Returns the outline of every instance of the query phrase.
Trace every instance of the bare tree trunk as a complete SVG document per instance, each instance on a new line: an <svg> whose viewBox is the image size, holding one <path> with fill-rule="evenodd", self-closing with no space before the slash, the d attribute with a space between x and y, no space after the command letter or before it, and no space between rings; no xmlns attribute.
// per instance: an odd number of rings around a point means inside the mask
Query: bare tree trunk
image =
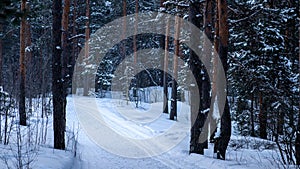
<svg viewBox="0 0 300 169"><path fill-rule="evenodd" d="M78 54L78 38L73 38L72 42L72 46L71 63L70 73L72 76L70 77L77 78L77 74L73 74L75 62L76 61L76 57ZM72 31L72 35L75 36L77 35L77 25L76 21L77 15L77 0L74 0L73 3L73 16L72 20L73 26ZM72 83L72 94L76 94L77 90L77 83Z"/></svg>
<svg viewBox="0 0 300 169"><path fill-rule="evenodd" d="M253 137L255 137L254 121L254 93L252 93L251 96L251 113L250 111L251 115L251 134L249 134Z"/></svg>
<svg viewBox="0 0 300 169"><path fill-rule="evenodd" d="M70 4L70 0L64 0L63 14L62 17L62 34L61 38L62 46L62 62L63 60L62 67L62 74L64 81L64 92L66 92L66 89L68 85L70 78L70 72L68 71L69 59L70 57L68 49L68 30L69 20ZM68 93L64 93L65 95Z"/></svg>
<svg viewBox="0 0 300 169"><path fill-rule="evenodd" d="M134 61L133 65L134 65L133 73L134 77L133 82L133 95L136 106L137 109L138 107L138 98L139 100L138 92L138 88L140 83L140 79L137 74L137 42L137 31L138 25L137 27L138 21L138 13L139 5L138 0L135 0L135 15L134 30L133 43ZM128 94L128 91L127 92Z"/></svg>
<svg viewBox="0 0 300 169"><path fill-rule="evenodd" d="M64 100L63 91L62 73L61 52L62 54L61 45L61 34L62 34L61 30L62 14L61 10L62 8L62 4L61 0L53 0L52 12L53 18L52 28L53 42L53 46L52 51L53 55L52 64L52 80L53 112L53 116L54 138L54 148L57 149L65 149L65 126L66 120L64 114L65 110L63 104Z"/></svg>
<svg viewBox="0 0 300 169"><path fill-rule="evenodd" d="M136 33L137 35L137 29L138 15L138 11L139 5L138 0L135 0L135 17L134 32L133 40L134 56L134 63L136 66L137 62L137 44L136 40L137 42L136 36L137 38Z"/></svg>
<svg viewBox="0 0 300 169"><path fill-rule="evenodd" d="M168 105L168 65L169 49L169 41L170 25L170 21L168 17L167 20L166 28L165 43L165 47L164 64L163 84L164 94L163 110L163 114L164 113L168 114L169 110Z"/></svg>
<svg viewBox="0 0 300 169"><path fill-rule="evenodd" d="M66 108L67 100L66 98L68 94L67 92L67 88L69 84L70 80L70 73L68 70L69 60L70 54L69 56L68 45L68 39L67 41L68 36L68 32L69 18L68 20L70 9L70 0L64 0L64 4L62 18L62 24L61 22L62 28L61 40L62 52L62 70L61 75L63 80L62 83L63 88L62 89L61 100L62 98L62 103L61 103L63 108L62 111L62 117L64 120L64 122L62 128L66 129Z"/></svg>
<svg viewBox="0 0 300 169"><path fill-rule="evenodd" d="M124 16L123 23L122 39L123 41L126 37L127 23L126 19L127 11L127 4L126 0L123 0L123 18ZM126 55L126 46L125 42L123 42L122 47L122 57L124 57L125 59ZM127 92L125 93L126 99L126 103L128 106L129 102L129 89L127 88L123 91ZM127 79L127 83L129 83L129 79L127 77L126 81Z"/></svg>
<svg viewBox="0 0 300 169"><path fill-rule="evenodd" d="M214 42L213 47L214 45L214 49L213 66L214 64L213 71L213 75L212 92L212 99L216 99L217 93L217 84L216 86L218 69L216 66L218 65L218 60L215 58L218 57L219 41L218 42L219 36L219 20L218 9L218 5L216 5L215 9L215 21ZM216 137L214 133L214 139L213 137L214 143L214 149L213 153L217 154L218 150L218 145L219 139L217 135ZM216 0L216 4L218 3L218 0ZM216 128L215 133L217 130Z"/></svg>
<svg viewBox="0 0 300 169"><path fill-rule="evenodd" d="M26 39L26 15L27 14L23 13L21 21L20 30L20 88L19 103L20 125L22 125L26 126L26 118L25 99L25 79L26 75L25 70L25 57ZM24 12L26 11L26 0L21 0L21 11Z"/></svg>
<svg viewBox="0 0 300 169"><path fill-rule="evenodd" d="M218 10L217 14L219 19L219 40L218 38L219 44L218 53L224 69L225 73L226 76L228 68L227 62L228 44L229 32L227 18L227 4L226 0L218 0L217 2ZM225 157L228 144L230 140L231 132L231 120L229 107L228 103L228 99L226 97L225 108L224 106L224 111L221 118L221 125L220 132L221 130L220 136L217 143L217 158L220 159L225 160Z"/></svg>
<svg viewBox="0 0 300 169"><path fill-rule="evenodd" d="M2 65L3 55L2 42L2 38L0 38L0 86L2 86ZM1 22L0 25L0 32L3 32L3 26Z"/></svg>
<svg viewBox="0 0 300 169"><path fill-rule="evenodd" d="M85 58L86 60L89 56L89 47L90 31L90 0L86 0L86 16L87 22L86 20L85 36ZM83 83L84 83L84 90L83 94L84 96L88 96L89 87L88 80L89 77L87 73L85 76L84 74L84 79L85 79ZM87 62L87 60L85 61ZM87 64L89 63L85 63Z"/></svg>
<svg viewBox="0 0 300 169"><path fill-rule="evenodd" d="M161 35L158 35L159 41L159 46L160 48L165 50L165 37ZM165 73L166 72L162 71L158 73L160 73L160 81L159 85L164 88L164 79ZM164 7L164 0L160 0L160 9L157 11L161 12L164 10L162 10ZM162 69L164 70L163 65L164 67L164 62L165 58L163 57L161 57L160 60ZM166 26L166 23L162 23L164 24L160 24L158 27L157 25L158 29L163 28ZM165 111L164 108L166 107L163 107L163 112ZM163 96L165 96L165 93L163 93ZM164 101L166 101L165 98Z"/></svg>
<svg viewBox="0 0 300 169"><path fill-rule="evenodd" d="M25 89L29 98L29 105L28 110L27 117L28 115L28 114L32 114L32 100L34 89L32 86L34 86L33 84L34 78L33 76L34 66L32 62L32 55L31 42L32 44L31 37L31 27L30 23L26 22L25 29L25 65L25 69L27 73L24 73L27 75L25 79L27 79L27 89L25 86ZM25 7L27 12L30 12L30 7L27 1L26 7Z"/></svg>
<svg viewBox="0 0 300 169"><path fill-rule="evenodd" d="M260 110L259 115L260 131L260 138L265 139L267 139L266 122L267 120L264 103L262 93L260 93L259 96L259 106L260 104L259 108Z"/></svg>
<svg viewBox="0 0 300 169"><path fill-rule="evenodd" d="M208 133L213 133L213 131L209 132L208 129L208 125L213 126L217 126L214 124L215 122L212 117L212 113L208 115L208 114L210 106L210 83L209 79L208 72L211 68L207 66L208 67L204 67L204 65L210 65L211 60L212 56L212 44L213 40L212 27L212 0L207 0L205 4L204 17L204 33L206 37L204 40L203 49L203 53L205 56L203 60L201 73L201 96L200 101L202 105L200 106L201 110L200 111L205 114L205 119L210 120L209 121L209 123L205 123L205 125L203 128L202 132L203 132L200 136L199 140L206 140L206 141L202 143L202 147L207 148L208 148Z"/></svg>
<svg viewBox="0 0 300 169"><path fill-rule="evenodd" d="M298 124L296 132L295 148L295 152L296 164L299 165L300 165L300 111L298 114Z"/></svg>
<svg viewBox="0 0 300 169"><path fill-rule="evenodd" d="M296 133L295 149L295 153L296 163L298 165L300 165L300 111L299 109L298 116L298 123ZM299 33L299 49L300 47L300 26L298 27ZM300 62L300 51L299 53L299 64ZM300 87L300 79L299 81L299 89ZM299 74L300 72L300 65L299 67ZM299 100L299 104L300 106L300 102Z"/></svg>
<svg viewBox="0 0 300 169"><path fill-rule="evenodd" d="M190 68L196 81L196 84L191 84L189 88L190 88L191 111L191 131L190 148L189 153L205 154L204 153L204 144L200 143L199 142L199 138L206 119L206 115L202 113L201 112L202 108L201 99L202 92L201 91L202 83L201 76L200 71L201 73L201 63L199 58L196 53L192 50L190 50L190 57L189 62ZM201 13L201 3L199 2L192 2L191 0L189 7L189 18L190 22L196 26L197 28L201 29L202 25L201 25L203 17L198 17ZM191 32L191 43L195 44L199 44L200 40L200 37L196 37L192 35L196 34L196 32Z"/></svg>
<svg viewBox="0 0 300 169"><path fill-rule="evenodd" d="M178 64L179 50L180 46L179 42L180 28L180 22L179 17L177 14L175 17L175 36L174 43L175 51L173 59L173 69L174 73L172 81L172 88L171 105L170 118L171 120L175 120L175 116L177 121L177 81L176 81L178 77Z"/></svg>

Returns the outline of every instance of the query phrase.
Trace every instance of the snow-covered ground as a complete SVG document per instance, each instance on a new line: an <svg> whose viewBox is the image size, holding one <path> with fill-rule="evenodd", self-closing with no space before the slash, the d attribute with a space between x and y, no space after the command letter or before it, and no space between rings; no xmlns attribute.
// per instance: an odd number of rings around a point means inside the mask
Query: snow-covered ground
<svg viewBox="0 0 300 169"><path fill-rule="evenodd" d="M209 143L209 148L205 151L205 155L189 154L189 106L184 103L178 103L178 121L171 121L168 119L169 115L161 113L162 107L162 102L150 104L141 103L138 109L133 103L126 104L126 101L120 100L83 97L76 98L68 97L67 114L67 132L73 131L77 140L76 151L74 149L75 139L71 139L70 134L67 134L67 142L68 150L64 151L54 150L52 146L53 135L52 132L52 119L49 120L48 137L47 142L43 145L39 147L34 158L32 168L79 169L98 169L141 168L145 169L162 168L183 168L218 169L222 168L235 169L281 168L279 156L273 143L254 138L249 138L233 135L228 149L225 161L215 159L213 153L213 145ZM7 168L3 157L7 157L11 167L15 169L14 165L16 157L12 150L13 146L5 146L0 143L1 153L0 168Z"/></svg>
<svg viewBox="0 0 300 169"><path fill-rule="evenodd" d="M162 109L162 103L158 103L148 104L142 103L137 110L132 102L127 105L126 101L106 99L97 99L96 102L97 107L89 107L94 99L81 97L79 101L71 102L72 98L69 98L68 111L68 124L78 123L78 117L83 118L89 113L97 110L98 115L100 114L108 127L112 128L112 131L124 137L139 140L143 140L148 141L148 139L161 135L168 131L177 123L181 123L183 128L183 133L177 133L177 137L184 136L181 138L171 137L175 139L180 139L180 141L167 151L161 154L142 158L137 157L131 159L125 156L135 154L136 148L126 149L126 152L121 152L122 157L111 152L121 153L116 150L110 150L111 147L106 147L102 145L103 142L98 142L97 138L108 139L112 139L103 141L109 142L111 146L119 148L123 151L119 146L120 143L112 137L108 137L104 135L95 136L96 132L87 132L81 124L79 134L78 143L78 154L77 159L72 168L150 168L207 168L211 169L228 168L237 169L247 168L251 169L264 168L279 168L278 154L273 150L253 149L252 144L260 144L264 142L256 139L251 140L248 144L250 149L246 149L246 142L243 142L244 146L239 148L241 140L247 140L247 138L236 136L232 136L232 147L228 147L227 160L223 161L213 158L213 145L209 145L209 149L205 150L205 155L189 154L189 126L187 129L188 122L189 106L183 103L179 103L178 107L178 122L168 120L169 115L160 113ZM77 109L77 114L74 110L74 105L81 107L84 105L84 113ZM159 145L164 143L156 142Z"/></svg>

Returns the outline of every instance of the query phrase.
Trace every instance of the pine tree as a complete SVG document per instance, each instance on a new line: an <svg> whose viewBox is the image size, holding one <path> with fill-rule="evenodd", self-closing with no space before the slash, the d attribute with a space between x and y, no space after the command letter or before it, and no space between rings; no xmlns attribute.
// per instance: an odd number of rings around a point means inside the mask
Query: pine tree
<svg viewBox="0 0 300 169"><path fill-rule="evenodd" d="M175 26L174 45L175 49L173 59L173 73L174 73L172 81L172 85L171 102L170 119L170 120L174 120L176 116L176 121L177 119L177 88L178 70L178 61L180 44L179 44L180 26L180 20L178 15L176 15L175 18Z"/></svg>
<svg viewBox="0 0 300 169"><path fill-rule="evenodd" d="M26 76L25 70L25 66L26 40L26 0L21 0L21 10L23 13L21 20L20 33L20 88L19 103L20 125L22 125L26 126L26 118L25 99L25 80Z"/></svg>
<svg viewBox="0 0 300 169"><path fill-rule="evenodd" d="M201 67L202 69L201 63L197 55L194 51L190 50L189 62L190 68L192 72L197 84L192 84L190 85L191 101L191 131L190 148L189 153L205 154L204 153L204 148L206 147L207 141L203 144L199 142L199 137L203 129L205 123L206 117L205 113L201 113L202 107L201 101L202 95L202 86ZM193 2L190 2L189 7L189 18L190 22L200 29L202 26L202 20L203 18L201 12L201 3L197 1ZM193 44L199 44L200 40L200 37L194 37L194 35L191 39ZM193 35L198 33L192 32L190 33Z"/></svg>
<svg viewBox="0 0 300 169"><path fill-rule="evenodd" d="M2 73L2 69L3 65L2 67L3 61L3 55L2 40L2 36L0 39L0 85L1 87L3 82L2 81L2 76L3 78ZM0 32L3 32L3 26L1 22L0 23Z"/></svg>
<svg viewBox="0 0 300 169"><path fill-rule="evenodd" d="M62 4L61 0L54 0L53 3L52 9L53 21L52 25L53 29L52 28L53 39L52 56L53 54L52 65L52 85L53 107L53 116L54 138L54 148L57 149L65 149L65 133L66 121L64 113L65 112L64 107L64 97L62 76L62 72L61 53L62 53L61 40L62 30L61 32L62 24L62 13L61 8L62 10Z"/></svg>
<svg viewBox="0 0 300 169"><path fill-rule="evenodd" d="M296 79L298 72L298 57L298 49L296 45L298 40L297 24L296 21L299 1L252 1L248 1L231 3L231 8L235 9L231 16L230 22L232 35L230 39L232 46L230 49L230 62L232 65L229 71L233 91L238 91L233 95L237 96L236 104L233 108L233 117L246 116L252 119L247 121L243 118L236 119L238 124L244 124L239 126L239 133L248 134L266 139L274 140L277 144L282 155L287 157L282 157L284 163L289 164L294 164L292 157L293 152L292 148L295 140L296 122L298 107L297 101L299 97L297 89L299 83Z"/></svg>
<svg viewBox="0 0 300 169"><path fill-rule="evenodd" d="M296 165L300 165L300 113L298 113L298 120L297 124L298 123L297 127L296 136L295 147L295 151ZM299 64L300 62L300 54L299 56ZM300 43L299 44L300 46Z"/></svg>
<svg viewBox="0 0 300 169"><path fill-rule="evenodd" d="M169 48L169 42L170 26L170 22L169 18L167 18L165 40L164 49L165 47L164 61L164 65L163 82L164 97L163 108L163 113L169 114L168 101L168 66ZM161 0L161 8L163 5L164 0Z"/></svg>
<svg viewBox="0 0 300 169"><path fill-rule="evenodd" d="M217 18L218 26L219 26L218 31L219 37L217 37L218 39L218 54L222 63L225 73L226 74L227 74L228 66L227 62L228 44L229 32L227 18L227 4L226 0L218 0L217 3L217 14L218 20ZM229 107L227 97L226 100L223 115L222 113L221 122L220 135L215 143L216 148L217 152L217 158L225 160L226 151L228 144L230 140L231 132L231 120Z"/></svg>
<svg viewBox="0 0 300 169"><path fill-rule="evenodd" d="M85 58L84 56L85 65L87 65L89 64L88 61L90 49L89 48L90 31L90 0L86 0L86 17L85 34L85 41L84 52ZM88 80L89 78L88 74L84 74L84 90L83 94L84 96L88 96L89 88Z"/></svg>

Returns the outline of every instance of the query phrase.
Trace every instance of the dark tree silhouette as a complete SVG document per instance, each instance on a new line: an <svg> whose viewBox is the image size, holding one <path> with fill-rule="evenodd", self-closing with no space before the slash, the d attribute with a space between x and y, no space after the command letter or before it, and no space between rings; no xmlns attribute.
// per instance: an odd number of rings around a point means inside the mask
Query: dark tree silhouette
<svg viewBox="0 0 300 169"><path fill-rule="evenodd" d="M53 39L53 45L52 50L53 54L52 63L52 85L53 107L53 116L54 138L54 148L57 149L65 149L65 133L66 121L65 116L64 97L63 93L62 68L61 57L62 51L61 40L62 30L61 32L62 24L62 4L61 0L54 0L53 3L52 9L53 17L52 29Z"/></svg>

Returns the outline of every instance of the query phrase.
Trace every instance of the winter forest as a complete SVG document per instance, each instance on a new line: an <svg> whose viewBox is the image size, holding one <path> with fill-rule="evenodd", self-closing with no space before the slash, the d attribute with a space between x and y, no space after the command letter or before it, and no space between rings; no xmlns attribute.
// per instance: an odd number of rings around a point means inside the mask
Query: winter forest
<svg viewBox="0 0 300 169"><path fill-rule="evenodd" d="M300 53L299 0L137 0L0 0L0 168L51 168L55 169L116 168L178 168L237 169L300 168L300 95L299 91Z"/></svg>

